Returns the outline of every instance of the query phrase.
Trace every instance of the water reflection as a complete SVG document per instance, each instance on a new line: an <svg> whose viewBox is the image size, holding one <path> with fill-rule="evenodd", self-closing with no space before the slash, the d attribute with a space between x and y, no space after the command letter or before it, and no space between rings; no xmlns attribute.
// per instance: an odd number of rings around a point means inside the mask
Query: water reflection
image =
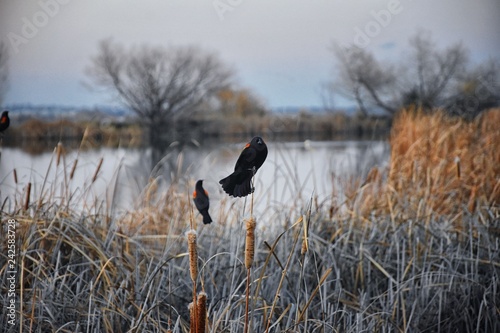
<svg viewBox="0 0 500 333"><path fill-rule="evenodd" d="M173 182L191 186L196 179L204 179L204 186L210 193L215 206L225 195L217 182L231 172L244 144L226 144L216 143L199 146L192 143L183 146L173 145L167 147L165 153L159 155L150 148L143 149L105 148L80 152L74 151L65 155L57 166L55 153L46 153L34 156L15 148L4 148L0 164L0 200L4 203L4 210L9 211L23 200L23 194L28 182L32 183L32 199L41 197L57 200L71 200L72 204L81 207L99 207L117 212L130 210L138 204L138 198L145 187L152 178L156 179L161 187L165 188ZM269 149L268 158L256 175L255 184L257 197L268 204L280 205L291 200L303 199L308 200L313 193L323 199L331 195L335 180L353 176L364 176L374 165L385 166L389 156L388 144L380 141L346 141L344 142L312 142L280 143L267 142ZM102 158L102 165L98 172L95 182L92 181ZM77 160L73 179L70 179L71 169ZM17 174L17 183L13 173L15 169Z"/></svg>

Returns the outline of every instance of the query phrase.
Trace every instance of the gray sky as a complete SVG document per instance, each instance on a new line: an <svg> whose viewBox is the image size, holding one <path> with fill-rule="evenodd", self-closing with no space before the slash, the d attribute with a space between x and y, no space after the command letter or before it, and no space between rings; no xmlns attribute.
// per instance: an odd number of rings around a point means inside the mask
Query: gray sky
<svg viewBox="0 0 500 333"><path fill-rule="evenodd" d="M114 103L109 96L88 91L82 84L85 79L84 70L97 50L98 41L109 37L128 46L145 44L166 46L194 44L218 53L225 62L236 70L239 84L252 90L269 106L312 106L321 104L320 85L332 77L334 65L330 47L334 42L341 45L355 43L367 48L382 58L397 59L408 45L408 39L420 29L427 29L441 48L460 41L471 50L471 58L476 62L500 55L500 0L388 0L384 1L374 0L313 0L309 1L287 0L104 0L40 0L34 1L0 0L0 31L10 50L10 83L5 103L57 104L83 106Z"/></svg>

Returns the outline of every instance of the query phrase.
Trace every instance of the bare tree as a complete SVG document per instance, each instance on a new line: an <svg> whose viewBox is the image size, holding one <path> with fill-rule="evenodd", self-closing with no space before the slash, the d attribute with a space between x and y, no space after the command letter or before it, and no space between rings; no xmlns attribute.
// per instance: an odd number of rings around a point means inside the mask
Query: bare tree
<svg viewBox="0 0 500 333"><path fill-rule="evenodd" d="M402 57L410 61L395 65L380 62L369 51L353 46L335 50L335 55L340 66L340 73L336 81L330 83L331 93L340 94L356 102L361 112L366 115L369 109L378 108L393 114L406 105L416 105L428 109L439 107L446 107L452 104L457 96L457 87L462 86L469 79L465 79L464 73L468 73L468 60L467 51L460 43L441 50L436 47L429 33L419 32L410 40L409 57ZM469 74L473 76L478 74Z"/></svg>
<svg viewBox="0 0 500 333"><path fill-rule="evenodd" d="M466 69L468 60L467 51L460 43L454 45L441 51L437 49L429 34L424 32L420 32L410 40L410 45L412 49L411 60L412 62L407 66L409 70L409 75L406 79L406 83L410 88L403 92L403 97L402 104L416 104L425 108L429 108L441 106L450 94L454 84L460 80L460 76Z"/></svg>
<svg viewBox="0 0 500 333"><path fill-rule="evenodd" d="M8 51L6 45L2 42L0 40L0 107L3 103L3 99L7 90L8 86Z"/></svg>
<svg viewBox="0 0 500 333"><path fill-rule="evenodd" d="M334 49L335 54L341 66L338 84L333 83L329 86L346 97L351 99L357 102L360 112L365 115L368 113L367 107L376 107L381 108L391 114L395 113L397 109L392 100L393 99L392 92L396 83L396 76L391 66L385 66L375 59L373 55L365 50L352 45L351 47L342 49L338 48Z"/></svg>
<svg viewBox="0 0 500 333"><path fill-rule="evenodd" d="M169 139L175 138L175 122L182 116L187 116L197 108L201 103L229 85L232 75L231 71L213 54L206 53L195 47L182 47L165 49L160 47L146 47L125 49L122 45L115 43L110 40L106 40L100 43L98 55L94 57L87 73L94 83L115 93L121 102L137 114L139 118L150 129L150 144L154 144L158 139L165 138L165 132L170 131Z"/></svg>
<svg viewBox="0 0 500 333"><path fill-rule="evenodd" d="M481 111L490 108L495 107L500 105L500 88L499 84L500 72L500 61L497 59L490 59L490 60L475 67L470 70L464 72L461 76L459 81L454 86L451 95L446 102L445 107L450 114L457 115L469 119L471 119L478 115Z"/></svg>

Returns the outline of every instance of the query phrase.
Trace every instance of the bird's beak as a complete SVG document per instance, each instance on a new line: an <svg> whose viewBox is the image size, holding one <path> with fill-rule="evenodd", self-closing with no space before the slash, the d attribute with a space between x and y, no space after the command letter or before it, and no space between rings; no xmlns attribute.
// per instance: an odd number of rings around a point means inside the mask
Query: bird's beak
<svg viewBox="0 0 500 333"><path fill-rule="evenodd" d="M261 139L258 139L257 142L257 144L261 145L263 142Z"/></svg>

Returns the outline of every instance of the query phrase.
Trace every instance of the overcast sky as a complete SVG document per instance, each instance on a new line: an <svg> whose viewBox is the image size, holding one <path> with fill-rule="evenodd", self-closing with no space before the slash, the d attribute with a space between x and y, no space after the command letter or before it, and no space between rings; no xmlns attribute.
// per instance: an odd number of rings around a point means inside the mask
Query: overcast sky
<svg viewBox="0 0 500 333"><path fill-rule="evenodd" d="M10 78L5 104L23 103L86 106L114 104L109 96L88 91L81 82L86 79L84 71L92 55L96 54L99 41L109 37L126 45L182 45L195 44L219 54L223 61L235 69L240 85L251 89L270 107L287 106L320 106L322 102L320 92L321 84L332 77L334 63L330 48L333 43L344 45L355 43L368 48L381 58L397 59L408 45L408 39L420 29L430 30L435 41L442 47L461 41L471 52L471 57L475 62L500 56L500 0L385 0L341 0L270 0L84 0L40 0L34 1L0 0L0 31L11 53L9 62Z"/></svg>

